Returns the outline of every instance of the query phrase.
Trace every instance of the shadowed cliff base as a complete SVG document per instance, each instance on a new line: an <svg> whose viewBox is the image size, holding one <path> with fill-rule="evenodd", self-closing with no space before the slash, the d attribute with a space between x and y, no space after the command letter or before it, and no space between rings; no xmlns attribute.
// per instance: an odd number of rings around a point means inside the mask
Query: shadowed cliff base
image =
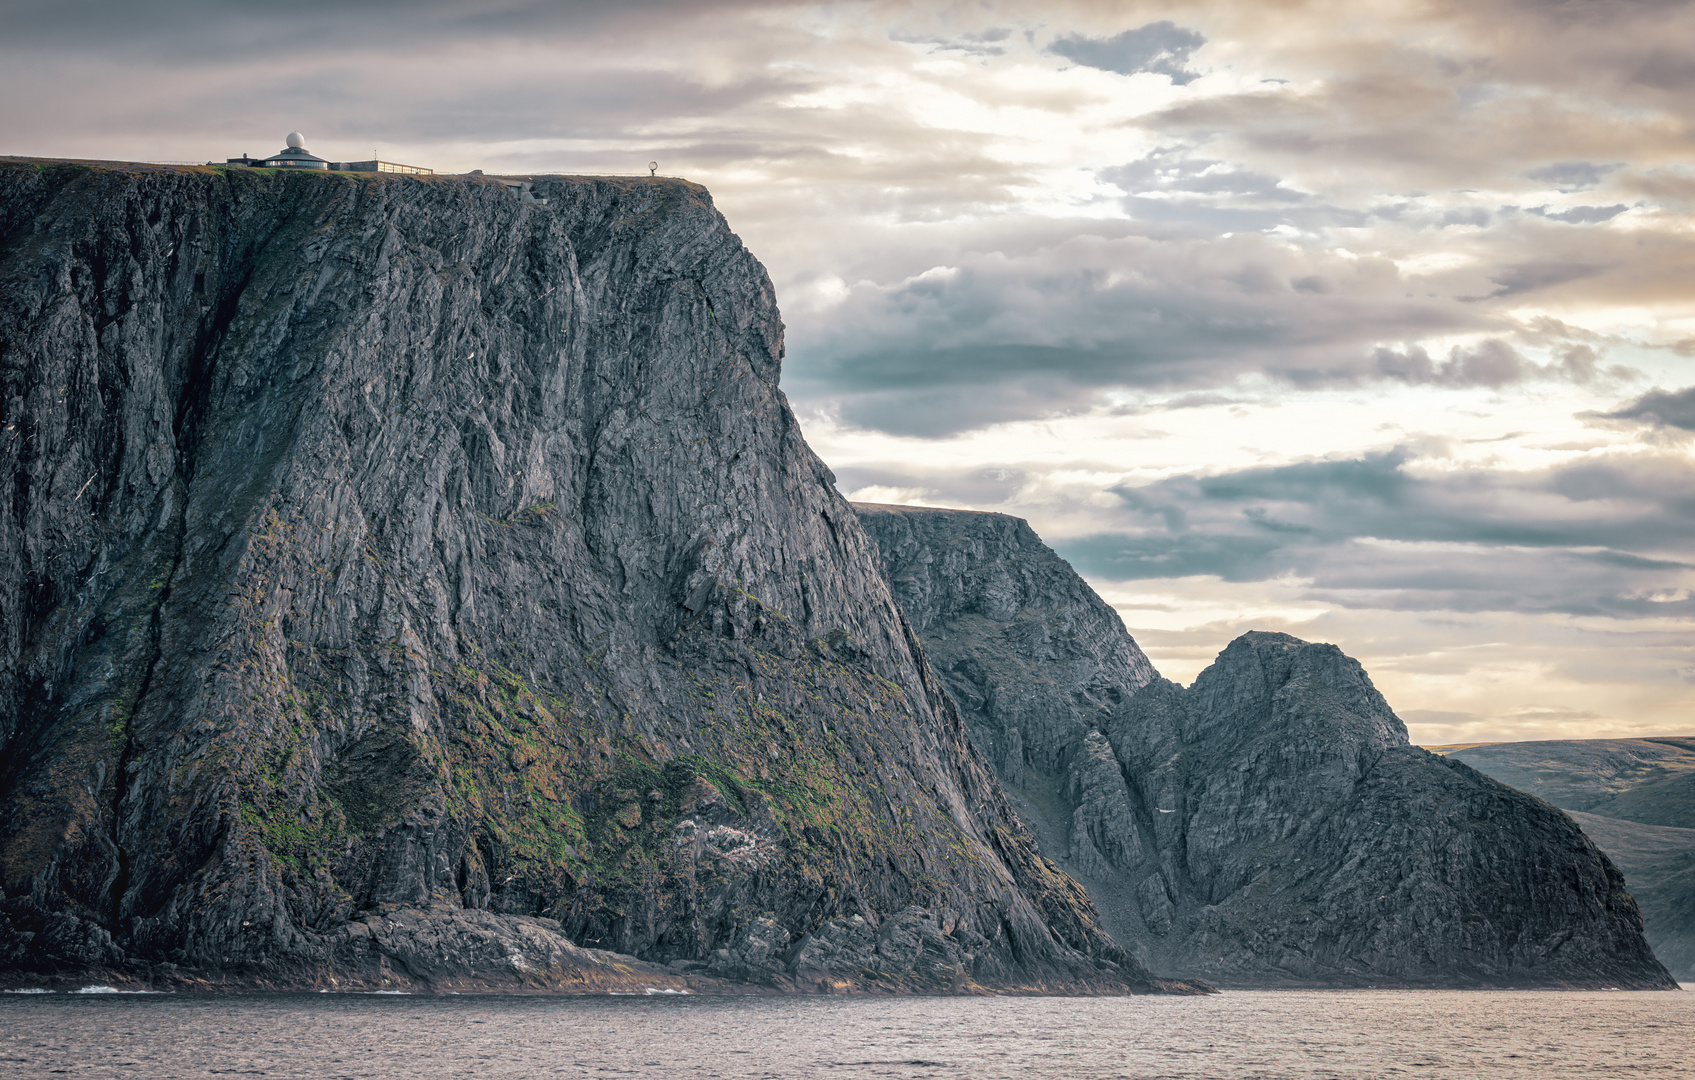
<svg viewBox="0 0 1695 1080"><path fill-rule="evenodd" d="M1228 986L1539 987L1672 989L1676 986L1643 938L1641 917L1620 873L1567 815L1541 801L1409 744L1402 724L1359 666L1335 647L1272 633L1243 634L1187 689L1159 678L1111 608L1019 519L989 513L859 504L855 507L877 545L896 595L977 742L1048 854L1087 886L1110 931L1153 968Z"/></svg>
<svg viewBox="0 0 1695 1080"><path fill-rule="evenodd" d="M433 986L649 985L658 970L779 990L1130 992L1194 989L1158 980L1106 936L1082 887L1038 855L895 607L871 546L777 391L783 336L769 281L698 186L677 180L534 177L530 203L491 179L9 160L0 167L0 842L0 964L17 980L121 974L188 985L312 986L388 978Z"/></svg>

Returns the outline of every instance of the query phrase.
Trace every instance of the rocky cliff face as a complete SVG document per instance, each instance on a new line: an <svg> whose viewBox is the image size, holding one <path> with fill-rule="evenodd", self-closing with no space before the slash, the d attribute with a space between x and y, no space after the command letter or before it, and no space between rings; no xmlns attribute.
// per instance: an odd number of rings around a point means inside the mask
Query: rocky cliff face
<svg viewBox="0 0 1695 1080"><path fill-rule="evenodd" d="M1097 928L1088 897L1037 853L914 643L855 516L803 441L777 385L782 329L767 278L699 188L679 181L536 179L545 206L513 200L493 181L0 162L0 891L0 964L16 973L93 972L242 984L605 985L615 972L744 979L784 989L1010 987L1116 991L1155 984ZM644 958L619 969L593 948Z"/></svg>
<svg viewBox="0 0 1695 1080"><path fill-rule="evenodd" d="M879 545L895 595L956 702L972 736L1006 782L1019 789L1040 784L1038 777L1061 775L1077 752L1079 734L1097 728L1137 690L1157 676L1152 665L1127 633L1119 616L1020 519L990 513L854 504L862 523Z"/></svg>
<svg viewBox="0 0 1695 1080"><path fill-rule="evenodd" d="M1233 642L1188 690L1159 678L1109 607L1020 521L996 514L858 505L861 519L878 545L900 602L976 737L1049 854L1086 884L1115 936L1160 969L1237 985L1673 986L1643 939L1640 915L1618 871L1564 814L1461 765L1409 746L1405 729L1358 664L1334 648L1279 634L1251 633Z"/></svg>

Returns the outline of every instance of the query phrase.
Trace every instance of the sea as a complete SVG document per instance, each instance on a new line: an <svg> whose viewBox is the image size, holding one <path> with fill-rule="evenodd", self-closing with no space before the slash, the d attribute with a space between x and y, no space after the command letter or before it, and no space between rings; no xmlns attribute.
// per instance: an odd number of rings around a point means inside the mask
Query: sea
<svg viewBox="0 0 1695 1080"><path fill-rule="evenodd" d="M1695 1077L1695 985L1678 992L1238 991L1203 997L1066 998L1050 997L702 997L660 994L610 997L290 994L217 996L90 992L0 995L0 1077L160 1078L222 1077L528 1080L532 1078L722 1078L726 1080L902 1078L1065 1078L1318 1078L1443 1077L1493 1078Z"/></svg>

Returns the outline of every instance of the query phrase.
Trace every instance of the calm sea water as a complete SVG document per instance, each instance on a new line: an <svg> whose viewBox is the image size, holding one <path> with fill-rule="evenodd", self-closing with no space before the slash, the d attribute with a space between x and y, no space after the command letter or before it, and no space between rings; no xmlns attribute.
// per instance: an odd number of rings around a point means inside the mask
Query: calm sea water
<svg viewBox="0 0 1695 1080"><path fill-rule="evenodd" d="M1235 992L1204 998L912 998L890 999L636 997L591 998L290 995L225 997L81 995L0 995L0 1077L123 1077L480 1078L833 1078L1281 1078L1430 1076L1536 1078L1695 1077L1695 992L1679 993L1302 991Z"/></svg>

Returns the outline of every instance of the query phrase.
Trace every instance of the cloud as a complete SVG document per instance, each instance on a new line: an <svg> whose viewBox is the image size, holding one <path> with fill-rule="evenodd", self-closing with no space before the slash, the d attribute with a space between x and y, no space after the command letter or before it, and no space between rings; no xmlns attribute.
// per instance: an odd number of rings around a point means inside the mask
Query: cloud
<svg viewBox="0 0 1695 1080"><path fill-rule="evenodd" d="M1413 384L1432 384L1452 386L1483 386L1496 388L1522 380L1529 366L1520 352L1498 339L1490 339L1470 348L1454 347L1446 364L1437 364L1421 345L1410 345L1399 351L1383 347L1374 350L1373 358L1379 371L1386 377Z"/></svg>
<svg viewBox="0 0 1695 1080"><path fill-rule="evenodd" d="M1600 164L1581 161L1554 162L1529 170L1524 175L1530 179L1542 181L1553 185L1564 194L1589 190L1599 185L1605 177L1625 167L1625 163Z"/></svg>
<svg viewBox="0 0 1695 1080"><path fill-rule="evenodd" d="M1529 208L1528 212L1553 220L1571 224L1590 224L1608 221L1630 208L1623 203L1604 207L1596 206L1575 206L1559 212L1549 211L1546 206Z"/></svg>
<svg viewBox="0 0 1695 1080"><path fill-rule="evenodd" d="M906 491L928 504L998 510L1029 517L1052 546L1101 589L1172 589L1171 582L1213 580L1250 596L1275 582L1291 601L1341 610L1599 618L1625 621L1695 620L1695 556L1687 539L1695 530L1695 461L1680 453L1632 445L1547 468L1457 467L1438 442L1423 452L1408 444L1384 450L1210 473L1181 473L1148 482L1056 483L1059 472L1073 478L1111 474L1108 462L1034 460L983 469L907 464L840 468L842 490ZM1126 459L1149 456L1126 448Z"/></svg>
<svg viewBox="0 0 1695 1080"><path fill-rule="evenodd" d="M1210 143L1213 154L1299 178L1303 188L1401 190L1514 190L1529 180L1570 192L1603 185L1619 161L1650 168L1682 159L1674 144L1690 120L1690 103L1641 80L1645 42L1664 35L1663 55L1688 55L1695 29L1688 4L1604 3L1513 2L1390 6L1345 30L1299 19L1311 36L1298 42L1276 22L1289 19L1287 9L1269 6L1257 31L1265 33L1290 73L1307 73L1287 84L1243 83L1229 93L1184 96L1136 123L1187 141ZM1242 28L1221 29L1216 14L1206 25L1214 39L1240 49Z"/></svg>
<svg viewBox="0 0 1695 1080"><path fill-rule="evenodd" d="M837 471L837 488L854 501L927 501L941 497L937 505L1004 503L1037 477L1021 468L997 467L970 468L950 473L938 485L936 477L926 477L923 483L915 485L912 477L893 469L849 466ZM892 500L887 493L901 493L905 500ZM945 497L941 496L941 488L945 488Z"/></svg>
<svg viewBox="0 0 1695 1080"><path fill-rule="evenodd" d="M788 152L743 130L714 130L714 120L812 88L805 71L751 63L715 69L678 61L689 32L707 49L737 21L776 4L639 0L626 4L532 0L427 0L413 5L383 0L275 5L187 0L131 4L70 0L63 4L25 4L0 47L0 93L19 106L4 131L9 152L109 157L219 158L266 147L250 143L299 128L326 157L368 156L372 148L442 169L490 166L519 146L571 144L593 171L628 171L655 150L685 143L707 160ZM600 142L638 141L640 151L621 150L600 160ZM442 146L471 147L469 161L442 160ZM656 117L670 118L664 135L651 129Z"/></svg>
<svg viewBox="0 0 1695 1080"><path fill-rule="evenodd" d="M1284 203L1305 202L1311 196L1283 187L1279 178L1228 164L1224 161L1187 158L1181 148L1163 148L1136 162L1102 170L1101 177L1131 194L1169 193L1214 195L1236 199L1246 198Z"/></svg>
<svg viewBox="0 0 1695 1080"><path fill-rule="evenodd" d="M1223 241L1100 234L1075 236L1041 247L962 253L954 265L938 266L889 285L862 281L808 328L822 343L844 385L937 385L979 381L1035 370L1093 385L1207 383L1261 366L1270 350L1322 350L1334 342L1482 327L1480 320L1462 305L1406 300L1395 292L1393 264L1301 251L1275 239L1247 233ZM1312 286L1297 289L1295 280L1323 276L1352 295L1320 300Z"/></svg>
<svg viewBox="0 0 1695 1080"><path fill-rule="evenodd" d="M1532 292L1600 275L1604 268L1595 264L1554 258L1550 258L1506 267L1489 279L1499 287L1487 296L1491 299L1506 297Z"/></svg>
<svg viewBox="0 0 1695 1080"><path fill-rule="evenodd" d="M1168 20L1161 20L1102 39L1073 34L1061 36L1049 44L1049 51L1085 66L1126 75L1149 73L1166 75L1174 85L1186 85L1201 76L1187 66L1192 54L1208 40L1197 32L1180 27Z"/></svg>
<svg viewBox="0 0 1695 1080"><path fill-rule="evenodd" d="M297 0L284 6L257 0L15 0L7 5L7 35L15 44L52 48L115 48L120 55L153 54L209 62L226 58L204 51L215 47L252 49L249 58L259 60L294 51L303 59L356 47L388 53L433 42L548 36L563 33L606 33L633 26L654 27L701 15L732 14L797 4L775 0L578 0L561 4L542 0Z"/></svg>
<svg viewBox="0 0 1695 1080"><path fill-rule="evenodd" d="M1695 386L1677 391L1664 391L1656 388L1615 411L1594 414L1597 418L1621 421L1634 421L1658 427L1672 427L1687 431L1695 431Z"/></svg>
<svg viewBox="0 0 1695 1080"><path fill-rule="evenodd" d="M1208 575L1239 583L1293 576L1308 581L1307 595L1341 605L1403 610L1555 612L1627 618L1695 615L1686 587L1695 577L1686 539L1695 527L1695 465L1679 454L1625 455L1528 473L1432 470L1421 456L1404 447L1364 455L1115 486L1127 516L1116 531L1066 540L1057 546L1084 574L1115 581Z"/></svg>
<svg viewBox="0 0 1695 1080"><path fill-rule="evenodd" d="M1062 366L1076 357L1054 350L1049 353L1057 360L1053 368L1043 371L1036 360L1043 350L1011 348L924 354L896 353L858 357L846 380L865 384L862 390L841 394L839 382L812 396L829 402L840 420L852 426L905 436L932 438L1037 416L1054 417L1083 411L1095 397L1095 388L1070 379ZM790 379L791 393L808 393L809 379Z"/></svg>
<svg viewBox="0 0 1695 1080"><path fill-rule="evenodd" d="M1289 387L1363 386L1376 382L1499 389L1532 381L1585 384L1630 377L1628 367L1608 364L1584 331L1547 319L1524 325L1493 311L1485 298L1411 294L1406 276L1389 260L1324 252L1254 232L1216 238L1145 234L1076 236L1049 246L959 253L953 262L892 283L857 281L821 310L795 312L785 384L796 401L832 412L850 424L894 433L943 436L997 422L1076 413L1119 390L1216 392L1247 376L1263 376ZM1496 296L1517 295L1600 272L1592 263L1517 264L1490 273ZM1461 334L1477 340L1447 347L1439 360L1422 341ZM1546 352L1546 360L1527 355L1528 347ZM1456 284L1480 283L1476 274Z"/></svg>
<svg viewBox="0 0 1695 1080"><path fill-rule="evenodd" d="M1527 359L1518 349L1499 339L1487 339L1469 347L1455 346L1449 352L1447 362L1437 363L1422 345L1412 344L1397 348L1379 347L1371 355L1381 376L1412 385L1500 388L1533 379L1568 381L1577 384L1589 384L1603 379L1620 380L1638 377L1635 370L1618 364L1601 368L1602 354L1590 345L1561 341L1552 349L1555 359L1543 365Z"/></svg>
<svg viewBox="0 0 1695 1080"><path fill-rule="evenodd" d="M1616 190L1634 195L1641 195L1665 207L1684 208L1695 202L1695 176L1686 166L1673 165L1666 167L1635 170L1622 174L1616 182Z"/></svg>
<svg viewBox="0 0 1695 1080"><path fill-rule="evenodd" d="M933 45L936 51L950 51L972 56L1001 56L1006 54L1006 48L998 43L1006 41L1013 34L1009 27L992 27L979 33L967 33L951 35L925 35L906 33L898 31L890 34L891 40L909 44Z"/></svg>
<svg viewBox="0 0 1695 1080"><path fill-rule="evenodd" d="M1197 235L1217 235L1224 232L1271 231L1281 226L1307 232L1330 227L1352 228L1371 224L1373 213L1342 207L1286 185L1285 179L1223 160L1194 155L1190 146L1163 147L1134 162L1100 169L1097 177L1125 192L1122 204L1128 215L1141 221L1179 224Z"/></svg>

